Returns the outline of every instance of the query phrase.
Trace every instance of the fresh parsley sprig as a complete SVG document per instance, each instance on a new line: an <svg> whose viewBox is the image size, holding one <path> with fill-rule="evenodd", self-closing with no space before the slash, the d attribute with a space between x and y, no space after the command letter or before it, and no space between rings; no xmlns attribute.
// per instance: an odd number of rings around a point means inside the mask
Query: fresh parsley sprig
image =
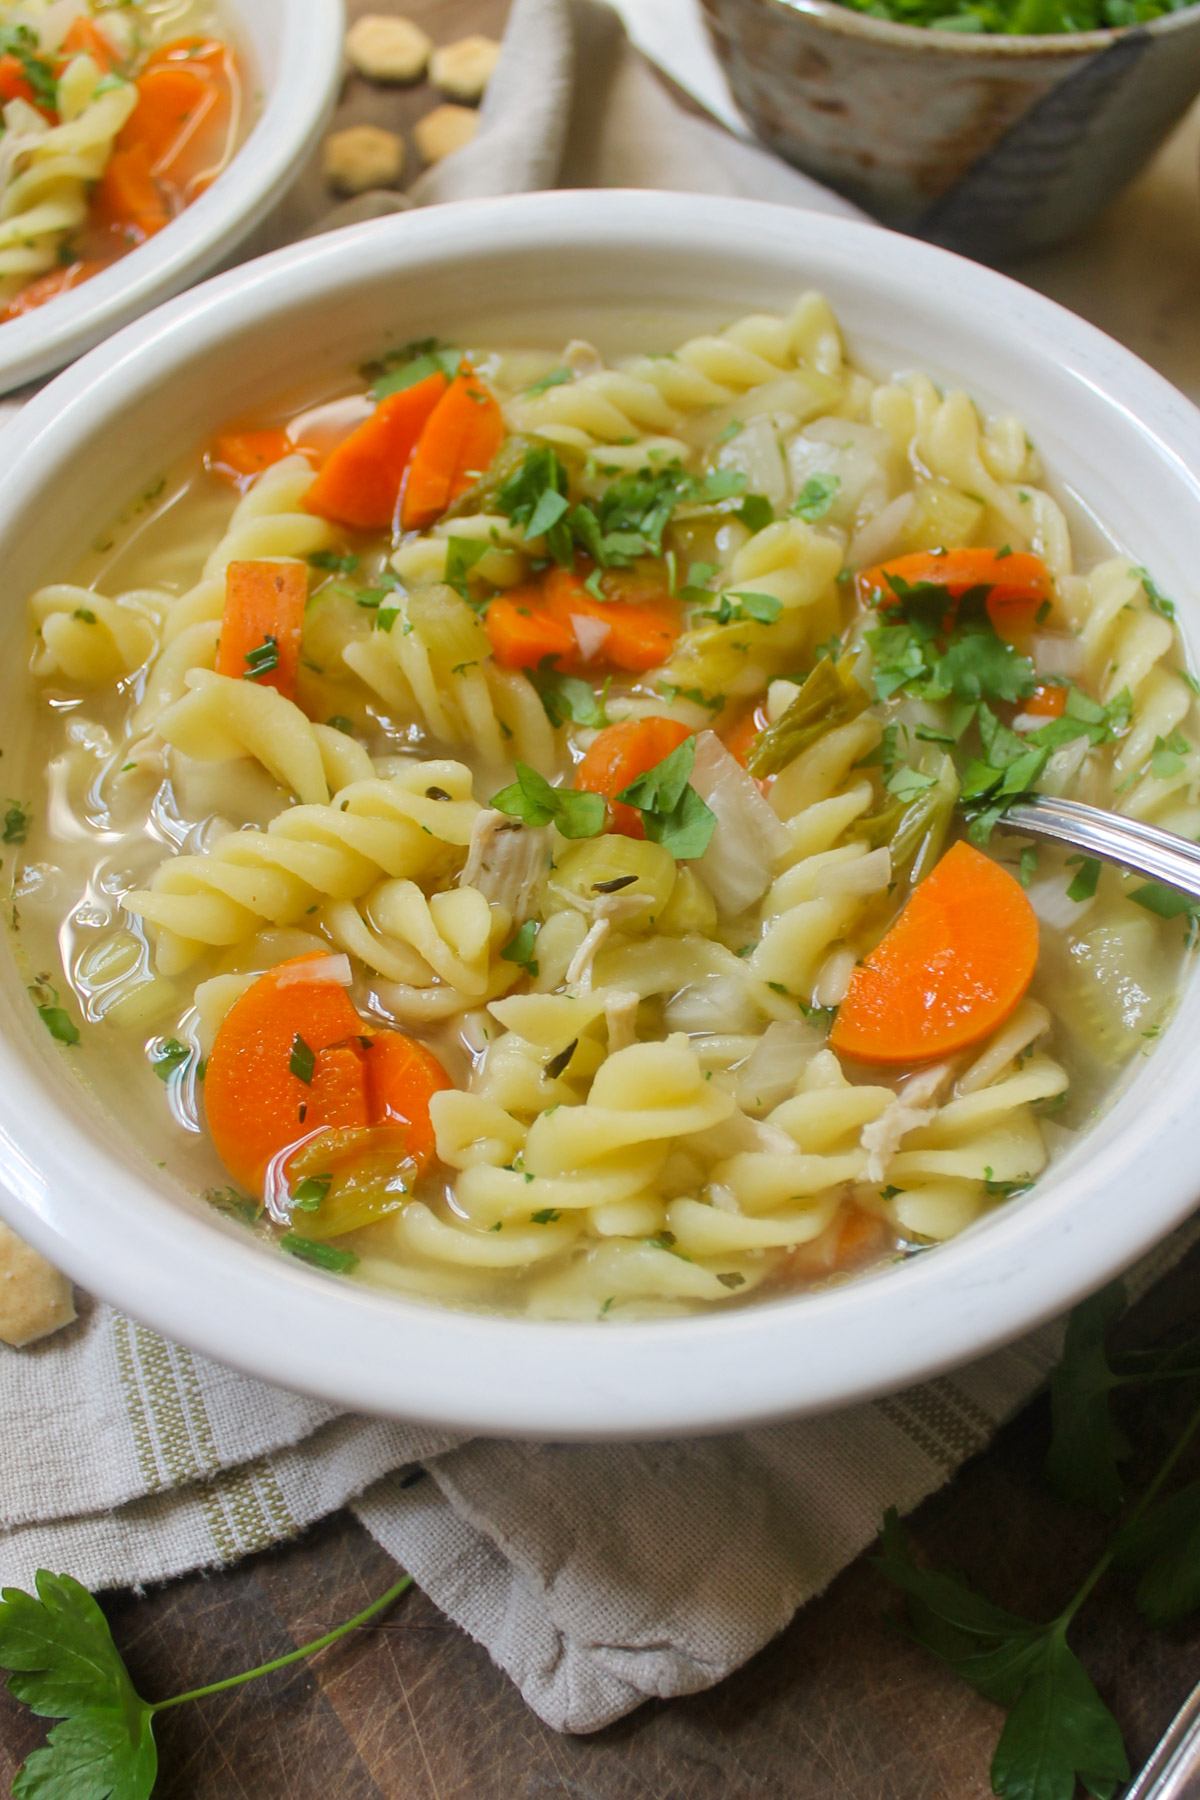
<svg viewBox="0 0 1200 1800"><path fill-rule="evenodd" d="M69 1575L39 1570L35 1576L36 1596L14 1587L0 1591L0 1668L10 1671L8 1690L40 1716L56 1720L45 1745L33 1751L17 1775L11 1792L18 1800L148 1800L158 1775L153 1720L163 1711L237 1687L313 1655L381 1613L413 1584L407 1575L351 1619L296 1650L247 1671L154 1703L146 1700L135 1689L99 1605L87 1589Z"/></svg>
<svg viewBox="0 0 1200 1800"><path fill-rule="evenodd" d="M529 826L538 827L553 824L565 838L595 837L603 828L605 819L605 800L598 794L553 786L543 775L520 761L515 764L516 781L493 796L490 804L498 810L520 819Z"/></svg>
<svg viewBox="0 0 1200 1800"><path fill-rule="evenodd" d="M661 762L640 776L617 795L618 802L640 809L646 838L665 846L676 858L687 859L701 857L707 849L717 823L716 816L688 781L694 765L696 740L690 735Z"/></svg>
<svg viewBox="0 0 1200 1800"><path fill-rule="evenodd" d="M1042 1624L1008 1612L981 1595L956 1573L920 1567L913 1561L894 1508L885 1517L877 1566L907 1595L908 1627L914 1639L1008 1714L991 1766L992 1790L1004 1800L1074 1800L1078 1782L1097 1800L1111 1800L1130 1773L1119 1726L1066 1639L1075 1619L1099 1582L1115 1567L1141 1571L1134 1602L1152 1625L1170 1624L1200 1604L1200 1482L1193 1482L1163 1499L1163 1490L1200 1428L1197 1405L1162 1463L1074 1594L1056 1617ZM1172 1348L1113 1360L1105 1341L1124 1310L1124 1289L1117 1282L1075 1309L1069 1323L1061 1362L1051 1380L1052 1440L1046 1463L1046 1478L1064 1498L1115 1514L1123 1501L1122 1464L1131 1448L1111 1413L1111 1396L1122 1387L1193 1379L1200 1375L1200 1338Z"/></svg>

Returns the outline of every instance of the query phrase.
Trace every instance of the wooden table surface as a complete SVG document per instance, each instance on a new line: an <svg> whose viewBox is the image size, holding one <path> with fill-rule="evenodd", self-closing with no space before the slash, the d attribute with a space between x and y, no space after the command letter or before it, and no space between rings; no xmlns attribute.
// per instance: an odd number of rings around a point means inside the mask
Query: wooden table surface
<svg viewBox="0 0 1200 1800"><path fill-rule="evenodd" d="M1001 1714L893 1629L896 1599L864 1556L748 1665L708 1693L646 1707L589 1738L563 1738L544 1727L482 1650L413 1590L379 1626L368 1626L318 1658L244 1689L163 1715L159 1725L162 1800L614 1800L984 1800ZM395 1579L395 1567L348 1514L338 1514L291 1544L219 1574L182 1579L146 1594L106 1596L105 1608L139 1689L153 1699L286 1653L363 1607ZM913 1541L924 1554L957 1566L1000 1601L1031 1616L1053 1616L1093 1561L1105 1528L1049 1496L1039 1477L1049 1426L1045 1399L1035 1402L910 1521ZM1200 1675L1200 1623L1152 1634L1133 1610L1126 1581L1104 1583L1078 1623L1074 1641L1121 1725L1136 1767ZM410 178L419 169L411 126L439 98L427 89L383 90L349 83L337 123L374 121L405 133ZM1199 1252L1158 1288L1129 1321L1130 1341L1150 1341L1200 1312ZM405 0L404 9L443 43L474 29L499 34L508 0ZM43 1727L0 1692L0 1783L6 1789ZM1160 1452L1160 1424L1136 1415L1128 1421L1140 1453ZM316 166L303 177L302 199L315 212L324 204ZM390 0L370 0L369 10L402 10Z"/></svg>

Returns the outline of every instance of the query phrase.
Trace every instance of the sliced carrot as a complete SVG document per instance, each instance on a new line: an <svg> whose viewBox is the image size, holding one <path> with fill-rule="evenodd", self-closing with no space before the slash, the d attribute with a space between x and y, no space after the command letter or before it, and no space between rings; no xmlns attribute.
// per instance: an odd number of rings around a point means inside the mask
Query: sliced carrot
<svg viewBox="0 0 1200 1800"><path fill-rule="evenodd" d="M147 68L137 81L138 101L117 139L119 149L136 145L145 149L156 172L167 167L179 154L186 140L197 131L219 102L219 92L206 68L190 63L161 63Z"/></svg>
<svg viewBox="0 0 1200 1800"><path fill-rule="evenodd" d="M1045 717L1049 719L1061 717L1064 713L1069 690L1063 685L1047 684L1037 687L1033 694L1021 702L1021 710L1026 713Z"/></svg>
<svg viewBox="0 0 1200 1800"><path fill-rule="evenodd" d="M751 705L739 716L731 727L720 734L725 747L736 760L745 768L753 741L767 725L766 714L760 705Z"/></svg>
<svg viewBox="0 0 1200 1800"><path fill-rule="evenodd" d="M146 154L152 172L178 210L190 202L223 165L231 147L230 124L238 98L239 80L236 63L228 47L214 39L181 39L153 54L137 81L138 102L115 142L118 151L139 148Z"/></svg>
<svg viewBox="0 0 1200 1800"><path fill-rule="evenodd" d="M1039 603L1051 597L1050 575L1042 558L1031 553L1010 552L1006 555L990 549L964 547L942 553L918 552L892 559L858 574L859 593L870 603L896 604L896 595L887 577L892 576L909 585L930 585L943 588L955 599L971 588L988 587L998 603L1024 600Z"/></svg>
<svg viewBox="0 0 1200 1800"><path fill-rule="evenodd" d="M19 99L31 105L35 104L33 87L25 75L24 68L19 58L11 54L0 55L0 103L7 103L12 100Z"/></svg>
<svg viewBox="0 0 1200 1800"><path fill-rule="evenodd" d="M300 645L307 594L307 570L301 562L265 561L230 562L226 572L226 597L215 671L235 679L246 678L274 688L290 699L295 695Z"/></svg>
<svg viewBox="0 0 1200 1800"><path fill-rule="evenodd" d="M1021 1000L1032 978L1038 955L1038 921L1026 894L1012 875L968 843L959 841L944 855L927 878L919 883L898 919L853 976L831 1033L830 1044L841 1055L869 1063L902 1064L950 1055L981 1041L1004 1022Z"/></svg>
<svg viewBox="0 0 1200 1800"><path fill-rule="evenodd" d="M143 145L115 148L93 193L89 222L100 227L118 227L137 234L140 241L153 236L170 222L170 213L152 174L149 154Z"/></svg>
<svg viewBox="0 0 1200 1800"><path fill-rule="evenodd" d="M204 1094L207 1119L216 1152L237 1183L260 1195L269 1162L286 1147L320 1129L342 1127L341 1113L326 1114L314 1089L318 1061L324 1052L357 1036L363 1023L342 987L334 982L295 980L297 966L321 956L318 952L283 963L261 976L240 996L223 1019L207 1062ZM306 1082L292 1070L298 1040L313 1056L313 1082ZM338 1089L335 1103L343 1106L345 1095Z"/></svg>
<svg viewBox="0 0 1200 1800"><path fill-rule="evenodd" d="M578 644L568 618L547 604L543 584L530 584L511 589L492 600L485 615L485 625L495 661L507 669L535 669L548 657L565 669L578 658Z"/></svg>
<svg viewBox="0 0 1200 1800"><path fill-rule="evenodd" d="M548 656L558 659L561 667L598 671L606 667L640 673L666 661L682 625L679 604L663 592L658 598L638 604L596 599L575 572L555 568L539 584L523 586L493 600L484 619L495 658L505 668L533 668ZM587 627L593 625L606 627L590 655L584 656L580 644L588 642Z"/></svg>
<svg viewBox="0 0 1200 1800"><path fill-rule="evenodd" d="M433 1094L454 1085L440 1063L423 1045L398 1032L385 1031L372 1035L367 1056L368 1105L371 1124L396 1123L407 1126L407 1153L422 1170L435 1154L435 1137L428 1106Z"/></svg>
<svg viewBox="0 0 1200 1800"><path fill-rule="evenodd" d="M78 260L27 283L0 312L0 323L18 317L75 288L107 265L99 261Z"/></svg>
<svg viewBox="0 0 1200 1800"><path fill-rule="evenodd" d="M886 1248L888 1232L884 1221L849 1202L842 1209L831 1225L814 1240L794 1248L785 1259L786 1273L793 1278L814 1280L838 1271L861 1266Z"/></svg>
<svg viewBox="0 0 1200 1800"><path fill-rule="evenodd" d="M72 56L89 55L103 72L112 72L118 68L122 60L114 45L91 19L81 14L74 19L62 42L61 49L63 62L69 61Z"/></svg>
<svg viewBox="0 0 1200 1800"><path fill-rule="evenodd" d="M504 438L505 426L498 402L465 362L424 425L405 479L401 510L404 529L419 529L433 523L451 503L476 482L493 462Z"/></svg>
<svg viewBox="0 0 1200 1800"><path fill-rule="evenodd" d="M350 528L365 530L388 530L393 524L405 474L424 428L450 386L445 375L438 370L423 380L382 400L371 415L332 451L302 503L307 510Z"/></svg>
<svg viewBox="0 0 1200 1800"><path fill-rule="evenodd" d="M689 728L674 720L660 715L641 719L626 719L606 728L598 734L576 770L575 788L603 795L610 803L611 830L635 838L644 837L642 820L637 810L629 805L616 803L614 798L641 775L656 767L692 734Z"/></svg>
<svg viewBox="0 0 1200 1800"><path fill-rule="evenodd" d="M393 1162L407 1161L422 1169L436 1151L428 1104L434 1092L453 1084L437 1060L422 1046L394 1031L371 1032L338 983L295 978L303 963L322 959L317 951L282 964L262 975L234 1004L220 1026L207 1065L204 1089L207 1119L216 1151L236 1182L261 1195L270 1165L291 1147L301 1145L322 1132L373 1134L360 1147L366 1151L384 1149ZM312 1236L335 1234L314 1225Z"/></svg>
<svg viewBox="0 0 1200 1800"><path fill-rule="evenodd" d="M220 433L205 454L205 465L209 472L232 485L240 485L301 447L292 446L283 427Z"/></svg>

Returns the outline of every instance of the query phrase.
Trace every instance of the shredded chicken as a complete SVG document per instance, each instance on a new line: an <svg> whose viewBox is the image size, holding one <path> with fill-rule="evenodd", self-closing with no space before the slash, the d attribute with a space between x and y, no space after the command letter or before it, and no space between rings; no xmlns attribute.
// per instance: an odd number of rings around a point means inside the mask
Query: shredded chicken
<svg viewBox="0 0 1200 1800"><path fill-rule="evenodd" d="M932 1122L937 1113L936 1094L952 1073L953 1063L943 1062L913 1076L878 1117L863 1127L860 1139L861 1147L869 1153L864 1179L872 1184L885 1182L888 1165L904 1137L911 1131Z"/></svg>
<svg viewBox="0 0 1200 1800"><path fill-rule="evenodd" d="M577 989L582 993L591 992L594 958L610 932L611 926L608 918L602 917L595 920L569 963L565 976L565 985L568 990Z"/></svg>
<svg viewBox="0 0 1200 1800"><path fill-rule="evenodd" d="M459 878L459 885L477 888L491 904L503 906L511 915L514 928L533 915L550 858L549 834L547 828L532 828L497 810L485 809L478 814L473 825L466 864Z"/></svg>
<svg viewBox="0 0 1200 1800"><path fill-rule="evenodd" d="M608 1051L610 1055L637 1042L636 1028L636 1017L641 996L635 991L613 989L605 996L605 1011L608 1039Z"/></svg>

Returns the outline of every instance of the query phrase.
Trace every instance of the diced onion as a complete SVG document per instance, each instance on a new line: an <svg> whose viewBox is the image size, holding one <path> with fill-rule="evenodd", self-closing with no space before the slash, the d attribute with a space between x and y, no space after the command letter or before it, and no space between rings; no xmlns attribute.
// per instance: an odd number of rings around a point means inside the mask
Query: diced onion
<svg viewBox="0 0 1200 1800"><path fill-rule="evenodd" d="M724 916L735 917L759 899L769 884L775 864L790 846L787 833L752 777L740 766L712 731L703 731L697 738L691 785L716 815L717 825L707 850L696 866Z"/></svg>
<svg viewBox="0 0 1200 1800"><path fill-rule="evenodd" d="M886 505L856 533L850 544L846 560L851 568L868 567L878 563L896 547L901 532L914 503L914 494L908 493L898 496Z"/></svg>
<svg viewBox="0 0 1200 1800"><path fill-rule="evenodd" d="M738 1071L737 1099L740 1106L748 1110L769 1110L793 1093L797 1080L813 1057L824 1046L825 1038L803 1020L770 1022L750 1057Z"/></svg>
<svg viewBox="0 0 1200 1800"><path fill-rule="evenodd" d="M354 979L348 955L339 953L302 961L281 969L276 976L276 985L281 988L293 985L324 984L334 984L349 987Z"/></svg>
<svg viewBox="0 0 1200 1800"><path fill-rule="evenodd" d="M591 661L609 637L612 627L607 621L583 615L572 614L569 619L583 662Z"/></svg>
<svg viewBox="0 0 1200 1800"><path fill-rule="evenodd" d="M761 416L752 420L728 442L720 447L715 460L718 468L738 471L745 474L748 492L765 496L776 509L782 507L787 499L788 485L783 459L775 431L769 418Z"/></svg>
<svg viewBox="0 0 1200 1800"><path fill-rule="evenodd" d="M1067 930L1072 928L1082 919L1094 902L1090 899L1078 903L1068 897L1067 891L1072 875L1059 875L1032 883L1027 891L1027 897L1040 922L1056 930Z"/></svg>
<svg viewBox="0 0 1200 1800"><path fill-rule="evenodd" d="M1032 640L1032 658L1037 674L1043 677L1055 676L1080 677L1084 668L1084 647L1081 640L1069 634L1049 632L1035 635Z"/></svg>
<svg viewBox="0 0 1200 1800"><path fill-rule="evenodd" d="M753 1029L757 1016L743 982L732 976L709 974L682 988L669 1001L664 1010L664 1018L668 1031L710 1034L716 1031L748 1032Z"/></svg>

